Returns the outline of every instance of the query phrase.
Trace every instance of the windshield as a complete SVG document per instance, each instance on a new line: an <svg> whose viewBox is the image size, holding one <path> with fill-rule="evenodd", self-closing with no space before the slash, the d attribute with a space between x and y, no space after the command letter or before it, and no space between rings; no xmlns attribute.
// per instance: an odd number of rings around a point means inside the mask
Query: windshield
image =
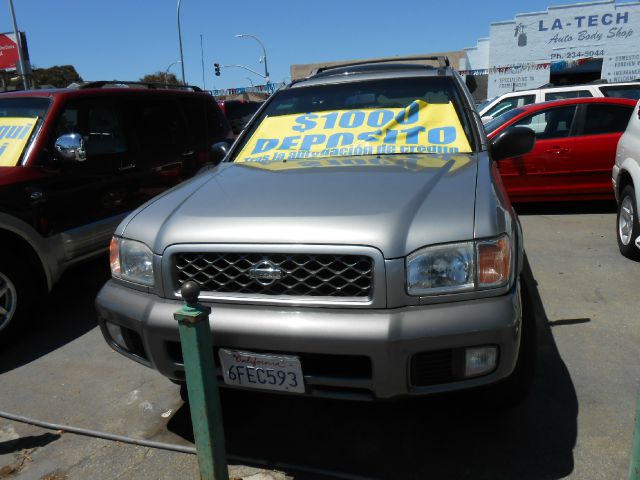
<svg viewBox="0 0 640 480"><path fill-rule="evenodd" d="M515 108L504 113L495 118L484 125L485 130L487 134L489 134L513 118L525 111L520 108Z"/></svg>
<svg viewBox="0 0 640 480"><path fill-rule="evenodd" d="M23 153L42 123L50 104L50 100L45 98L6 98L0 100L0 166L17 166Z"/></svg>
<svg viewBox="0 0 640 480"><path fill-rule="evenodd" d="M254 122L239 146L235 149L234 162L266 162L351 156L407 154L412 153L440 154L467 153L472 152L470 129L467 117L460 110L461 101L452 78L420 77L390 79L293 88L278 92L258 119Z"/></svg>

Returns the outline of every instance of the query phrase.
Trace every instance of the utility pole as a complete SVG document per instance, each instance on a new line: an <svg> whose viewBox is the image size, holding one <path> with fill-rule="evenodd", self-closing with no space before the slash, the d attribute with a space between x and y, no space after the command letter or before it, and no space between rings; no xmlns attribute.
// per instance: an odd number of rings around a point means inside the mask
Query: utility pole
<svg viewBox="0 0 640 480"><path fill-rule="evenodd" d="M180 8L182 0L178 0L177 7L177 22L179 42L180 57L182 77L182 81L185 86L186 84L185 74L184 67L183 53L182 42L181 32L180 17Z"/></svg>
<svg viewBox="0 0 640 480"><path fill-rule="evenodd" d="M18 72L22 79L24 89L28 91L29 87L27 77L26 62L25 64L22 42L20 33L18 29L12 0L9 0L10 11L12 18L14 32L16 39L18 49L19 61Z"/></svg>

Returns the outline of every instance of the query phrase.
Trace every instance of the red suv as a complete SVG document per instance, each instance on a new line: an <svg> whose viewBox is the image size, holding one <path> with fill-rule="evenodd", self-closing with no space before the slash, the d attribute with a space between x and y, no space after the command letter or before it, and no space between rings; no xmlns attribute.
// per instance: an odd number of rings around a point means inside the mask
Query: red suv
<svg viewBox="0 0 640 480"><path fill-rule="evenodd" d="M608 98L578 98L528 105L510 110L486 124L485 129L490 140L513 126L523 126L533 129L537 135L534 149L526 155L499 160L497 165L508 194L513 202L614 199L614 195L611 186L611 171L615 161L616 147L619 139L626 127L636 102L636 100Z"/></svg>
<svg viewBox="0 0 640 480"><path fill-rule="evenodd" d="M175 89L153 88L149 85L109 85L105 82L95 82L73 89L21 91L0 94L0 246L0 341L4 342L29 312L35 300L53 286L66 267L106 251L115 228L128 213L157 194L191 176L210 160L212 144L231 138L230 126L212 96L194 87Z"/></svg>

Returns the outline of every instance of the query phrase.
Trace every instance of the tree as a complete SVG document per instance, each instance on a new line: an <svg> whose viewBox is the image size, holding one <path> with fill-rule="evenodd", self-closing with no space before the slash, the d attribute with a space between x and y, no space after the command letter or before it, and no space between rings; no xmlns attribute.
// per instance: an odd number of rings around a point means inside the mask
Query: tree
<svg viewBox="0 0 640 480"><path fill-rule="evenodd" d="M61 66L55 66L48 68L34 68L33 73L33 81L36 86L47 86L49 85L58 88L63 88L74 82L78 83L83 81L82 77L81 77L72 65L63 65Z"/></svg>
<svg viewBox="0 0 640 480"><path fill-rule="evenodd" d="M72 83L78 83L84 81L72 65L62 65L48 68L40 68L34 67L31 82L34 88L48 87L63 88ZM20 90L24 87L21 78L14 72L3 72L0 72L0 79L1 89L12 90Z"/></svg>
<svg viewBox="0 0 640 480"><path fill-rule="evenodd" d="M142 82L149 83L153 83L175 85L182 85L182 81L178 80L175 74L160 71L154 72L156 73L146 75L139 80Z"/></svg>

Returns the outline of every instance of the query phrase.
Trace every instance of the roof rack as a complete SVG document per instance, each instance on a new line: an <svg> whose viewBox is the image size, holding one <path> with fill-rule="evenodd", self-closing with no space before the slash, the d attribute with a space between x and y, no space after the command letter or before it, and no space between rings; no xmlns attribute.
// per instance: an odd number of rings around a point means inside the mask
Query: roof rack
<svg viewBox="0 0 640 480"><path fill-rule="evenodd" d="M447 56L440 55L438 56L409 56L389 58L385 59L350 62L342 64L329 66L320 67L313 71L311 75L312 76L328 70L348 67L384 63L393 63L405 61L415 61L420 60L437 61L439 65L438 68L446 68L450 66L450 64Z"/></svg>
<svg viewBox="0 0 640 480"><path fill-rule="evenodd" d="M109 80L110 81L103 80L99 81L92 81L77 85L77 88L81 89L96 88L102 88L108 85L112 85L116 87L122 87L126 88L130 86L143 86L150 89L172 89L189 90L197 92L201 92L202 88L192 85L170 84L149 82L131 81Z"/></svg>

